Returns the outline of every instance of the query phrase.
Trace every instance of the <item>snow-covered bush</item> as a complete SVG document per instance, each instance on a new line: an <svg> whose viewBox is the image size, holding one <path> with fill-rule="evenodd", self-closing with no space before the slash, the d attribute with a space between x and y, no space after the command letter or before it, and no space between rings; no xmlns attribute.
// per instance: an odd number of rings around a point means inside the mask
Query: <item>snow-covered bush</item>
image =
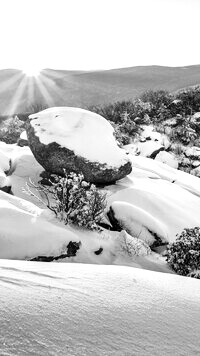
<svg viewBox="0 0 200 356"><path fill-rule="evenodd" d="M192 121L190 116L188 117L183 117L181 116L177 122L177 126L173 128L172 129L169 135L170 140L173 142L180 142L185 145L187 145L190 143L194 143L198 136L196 130L195 123Z"/></svg>
<svg viewBox="0 0 200 356"><path fill-rule="evenodd" d="M22 131L24 131L25 125L26 124L22 121L16 116L15 117L11 117L1 122L0 127L0 141L2 141L9 144L16 143L19 138Z"/></svg>
<svg viewBox="0 0 200 356"><path fill-rule="evenodd" d="M147 90L147 91L143 93L140 97L141 101L147 104L148 103L151 107L151 109L149 113L152 120L161 121L166 118L169 118L171 115L170 108L172 103L174 99L174 96L167 91L165 90ZM152 119L155 118L157 119Z"/></svg>
<svg viewBox="0 0 200 356"><path fill-rule="evenodd" d="M134 237L130 235L124 230L123 230L117 235L116 242L116 251L117 255L129 256L130 257L141 256L145 256L151 254L151 250L149 246L143 241L136 237Z"/></svg>
<svg viewBox="0 0 200 356"><path fill-rule="evenodd" d="M144 102L138 98L132 101L130 100L118 101L114 103L105 105L106 106L95 106L89 107L89 110L101 115L102 116L108 120L117 124L122 124L127 118L131 121L136 123L136 120L138 125L145 124L149 124L149 118L147 123L147 115L151 114L152 107L151 103L147 102Z"/></svg>
<svg viewBox="0 0 200 356"><path fill-rule="evenodd" d="M131 143L131 140L141 133L142 130L139 125L138 125L133 121L131 119L127 118L128 119L124 119L123 123L119 124L116 124L110 121L111 124L114 128L114 134L116 139L119 143L122 146ZM123 114L126 115L126 114L127 113Z"/></svg>
<svg viewBox="0 0 200 356"><path fill-rule="evenodd" d="M184 229L182 233L178 236L175 242L169 245L166 254L168 263L175 272L181 275L195 277L194 271L200 269L200 227L197 227L189 229Z"/></svg>
<svg viewBox="0 0 200 356"><path fill-rule="evenodd" d="M41 185L37 188L39 192L44 194L47 202L47 207L53 211L58 219L66 224L74 224L79 226L83 226L91 230L99 230L99 224L102 219L104 210L106 206L106 194L101 193L94 184L89 183L84 180L84 176L81 174L72 173L66 174L62 177L62 176L53 175L54 179L51 182L51 186L43 186Z"/></svg>
<svg viewBox="0 0 200 356"><path fill-rule="evenodd" d="M179 113L182 113L186 115L191 115L194 113L199 111L200 107L200 86L197 86L179 91L176 95L176 99L180 100L179 101Z"/></svg>
<svg viewBox="0 0 200 356"><path fill-rule="evenodd" d="M192 271L192 272L188 274L188 277L197 278L195 279L200 279L200 270L196 270Z"/></svg>

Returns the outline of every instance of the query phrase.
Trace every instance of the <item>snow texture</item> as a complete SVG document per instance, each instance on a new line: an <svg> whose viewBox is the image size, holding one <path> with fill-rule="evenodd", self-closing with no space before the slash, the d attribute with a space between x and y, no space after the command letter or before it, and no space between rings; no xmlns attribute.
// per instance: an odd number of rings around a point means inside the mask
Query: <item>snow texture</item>
<svg viewBox="0 0 200 356"><path fill-rule="evenodd" d="M178 169L178 165L179 165L178 161L173 154L170 153L165 151L162 151L160 152L156 155L155 160L157 160L168 165L173 168Z"/></svg>
<svg viewBox="0 0 200 356"><path fill-rule="evenodd" d="M200 197L200 189L199 178L187 173L173 168L161 162L153 160L152 159L140 156L135 156L130 154L129 157L132 163L133 170L129 177L134 177L134 168L141 169L145 171L153 173L157 175L161 178L168 181L172 182L176 185L178 185L198 196Z"/></svg>
<svg viewBox="0 0 200 356"><path fill-rule="evenodd" d="M0 354L11 356L44 355L93 356L134 356L172 356L197 356L200 352L200 344L199 331L200 327L199 306L200 285L199 281L191 278L148 271L122 266L83 265L79 264L66 264L0 260L0 287L1 291L0 306L0 318L1 322L0 335Z"/></svg>
<svg viewBox="0 0 200 356"><path fill-rule="evenodd" d="M62 146L74 151L76 155L84 157L90 161L97 162L113 167L117 168L125 164L128 160L125 150L119 148L113 134L114 130L110 123L101 116L86 110L72 107L56 107L54 108L50 108L29 116L31 125L34 129L35 133L39 138L40 142L46 145L55 142Z"/></svg>

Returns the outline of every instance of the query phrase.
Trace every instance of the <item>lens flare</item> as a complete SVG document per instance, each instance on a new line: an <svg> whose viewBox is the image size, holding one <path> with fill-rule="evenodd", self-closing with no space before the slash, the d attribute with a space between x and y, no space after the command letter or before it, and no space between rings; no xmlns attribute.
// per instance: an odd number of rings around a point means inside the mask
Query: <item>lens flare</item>
<svg viewBox="0 0 200 356"><path fill-rule="evenodd" d="M24 67L23 70L23 72L27 75L25 76L32 77L37 77L39 76L42 69L35 66L26 66L28 67Z"/></svg>

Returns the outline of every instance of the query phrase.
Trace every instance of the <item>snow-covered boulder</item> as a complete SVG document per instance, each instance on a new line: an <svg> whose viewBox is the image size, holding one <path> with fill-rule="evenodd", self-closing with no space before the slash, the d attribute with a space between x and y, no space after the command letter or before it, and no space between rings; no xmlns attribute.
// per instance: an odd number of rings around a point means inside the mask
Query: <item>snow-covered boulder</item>
<svg viewBox="0 0 200 356"><path fill-rule="evenodd" d="M165 151L162 151L160 152L156 155L155 160L157 160L168 165L173 168L178 169L179 162L178 161L173 154L170 153Z"/></svg>
<svg viewBox="0 0 200 356"><path fill-rule="evenodd" d="M63 168L68 172L72 171L83 174L86 180L91 182L104 184L114 182L124 177L131 172L132 168L125 150L119 148L113 134L114 130L108 121L99 115L83 109L67 107L61 107L57 108L50 108L35 114L29 116L30 121L27 127L27 135L30 147L37 161L43 166L45 170L52 173L63 174Z"/></svg>
<svg viewBox="0 0 200 356"><path fill-rule="evenodd" d="M125 229L133 236L142 239L150 245L154 243L158 237L164 243L175 241L177 234L181 233L184 228L192 228L196 226L200 226L200 219L199 215L200 209L200 198L175 184L159 179L148 179L135 178L134 183L131 188L123 189L110 196L108 200L108 206L112 208L115 218L121 227Z"/></svg>

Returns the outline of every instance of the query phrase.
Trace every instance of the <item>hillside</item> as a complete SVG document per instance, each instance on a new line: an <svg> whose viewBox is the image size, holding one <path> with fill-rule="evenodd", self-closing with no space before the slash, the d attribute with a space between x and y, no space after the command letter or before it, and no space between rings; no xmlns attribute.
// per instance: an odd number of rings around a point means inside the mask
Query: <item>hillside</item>
<svg viewBox="0 0 200 356"><path fill-rule="evenodd" d="M74 106L83 107L114 102L118 100L129 99L133 98L140 94L144 91L150 89L165 89L173 92L186 87L200 84L200 65L193 65L195 66L179 67L145 66L115 69L110 70L86 72L82 71L71 71L47 69L43 70L38 78L34 78L28 77L21 71L13 69L0 70L0 114L2 115L27 111L31 104L36 102L46 104L49 106Z"/></svg>

